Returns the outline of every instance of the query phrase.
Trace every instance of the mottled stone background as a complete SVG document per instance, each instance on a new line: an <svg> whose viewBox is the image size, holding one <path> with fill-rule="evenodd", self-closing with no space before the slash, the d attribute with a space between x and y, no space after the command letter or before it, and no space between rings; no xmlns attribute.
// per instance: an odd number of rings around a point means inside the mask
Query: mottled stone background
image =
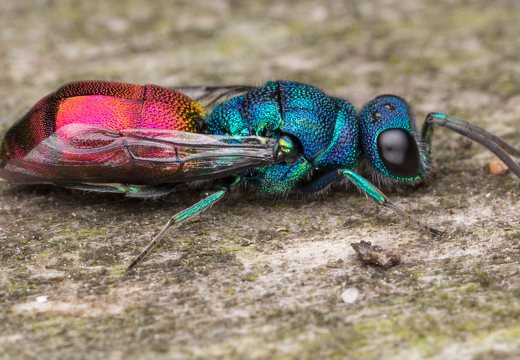
<svg viewBox="0 0 520 360"><path fill-rule="evenodd" d="M0 183L0 359L158 358L243 358L464 359L516 359L520 357L520 229L519 180L512 176L492 177L485 168L491 154L446 131L437 131L434 147L434 182L409 194L389 194L394 201L431 225L448 232L445 237L435 241L404 225L391 213L379 209L355 192L340 191L318 201L261 201L253 194L236 194L201 217L173 231L136 274L124 276L124 267L171 215L203 197L202 191L151 201L126 200L116 196L98 196L46 187L17 189ZM380 93L397 93L410 101L420 121L431 111L442 111L466 118L520 147L520 2L513 0L484 1L417 0L343 1L116 1L0 0L0 133L40 98L63 83L81 79L99 79L167 85L227 84L232 83L260 84L267 79L289 79L310 82L334 94L349 98L358 107ZM400 252L402 264L387 270L362 265L349 245L362 239ZM355 287L352 304L342 301L341 293Z"/></svg>

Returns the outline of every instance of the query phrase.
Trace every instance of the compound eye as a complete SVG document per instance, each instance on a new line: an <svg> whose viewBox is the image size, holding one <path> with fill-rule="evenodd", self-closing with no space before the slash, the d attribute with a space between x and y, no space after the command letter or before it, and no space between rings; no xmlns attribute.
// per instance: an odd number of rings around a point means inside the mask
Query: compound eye
<svg viewBox="0 0 520 360"><path fill-rule="evenodd" d="M382 132L379 136L377 142L378 151L379 155L387 169L396 175L404 177L412 177L417 175L420 163L420 155L418 146L413 136L408 132L402 129L389 129Z"/></svg>
<svg viewBox="0 0 520 360"><path fill-rule="evenodd" d="M277 161L279 162L294 163L298 158L300 153L299 148L297 143L290 135L284 135L279 138L278 142L278 146Z"/></svg>

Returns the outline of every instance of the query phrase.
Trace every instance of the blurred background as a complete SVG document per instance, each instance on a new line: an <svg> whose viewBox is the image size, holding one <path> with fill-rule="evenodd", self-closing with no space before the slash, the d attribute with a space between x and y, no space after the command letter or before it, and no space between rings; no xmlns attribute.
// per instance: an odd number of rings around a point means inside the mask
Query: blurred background
<svg viewBox="0 0 520 360"><path fill-rule="evenodd" d="M83 358L87 353L98 358L316 358L411 359L418 358L511 359L520 357L520 292L518 274L520 232L518 178L490 176L485 169L490 153L446 131L440 131L434 140L435 182L410 194L392 194L392 199L430 224L450 233L444 240L432 243L356 194L343 192L310 204L291 200L285 203L259 202L255 195L238 196L174 232L135 276L123 277L124 266L171 215L201 198L199 193L152 202L127 201L53 189L17 190L0 183L0 358ZM440 111L470 120L519 147L520 127L520 2L513 0L310 0L298 1L178 0L76 1L54 0L0 0L0 135L42 97L69 81L95 79L168 86L242 84L261 84L269 79L287 79L311 83L331 94L349 99L357 108L381 93L393 93L409 100L420 123L429 111ZM358 262L349 243L362 240L396 249L402 254L402 264L390 271L367 267ZM346 300L341 297L346 289L357 296Z"/></svg>
<svg viewBox="0 0 520 360"><path fill-rule="evenodd" d="M60 1L1 1L0 66L2 117L23 105L30 106L39 97L66 82L82 79L107 79L138 83L152 83L169 86L182 85L245 83L260 84L269 79L289 79L309 82L350 99L358 106L379 93L397 93L407 98L420 112L454 110L472 115L488 116L501 109L508 115L515 106L519 107L520 66L518 59L520 24L519 4L514 1L432 1L383 0L377 1L263 1L251 2L218 0L214 1Z"/></svg>

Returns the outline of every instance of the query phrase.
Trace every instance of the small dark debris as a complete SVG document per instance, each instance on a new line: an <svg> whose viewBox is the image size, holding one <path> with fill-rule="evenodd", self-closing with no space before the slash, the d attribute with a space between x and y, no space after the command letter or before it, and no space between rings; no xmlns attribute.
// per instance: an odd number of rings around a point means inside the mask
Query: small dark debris
<svg viewBox="0 0 520 360"><path fill-rule="evenodd" d="M401 260L401 255L393 250L387 250L377 245L373 246L370 242L366 241L362 241L358 243L352 243L351 245L358 255L359 259L366 265L373 265L387 268L392 267L399 264Z"/></svg>

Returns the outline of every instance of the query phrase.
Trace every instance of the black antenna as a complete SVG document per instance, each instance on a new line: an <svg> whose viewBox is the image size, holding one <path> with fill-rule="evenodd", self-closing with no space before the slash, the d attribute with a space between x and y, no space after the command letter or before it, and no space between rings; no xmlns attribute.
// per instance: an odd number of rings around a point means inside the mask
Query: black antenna
<svg viewBox="0 0 520 360"><path fill-rule="evenodd" d="M422 129L422 137L426 144L428 152L431 152L431 144L433 132L433 125L438 125L449 129L475 141L484 146L496 155L499 159L503 161L516 176L520 178L520 165L511 158L511 156L520 157L520 150L513 147L498 137L477 126L471 124L466 121L441 113L430 113L426 119Z"/></svg>

